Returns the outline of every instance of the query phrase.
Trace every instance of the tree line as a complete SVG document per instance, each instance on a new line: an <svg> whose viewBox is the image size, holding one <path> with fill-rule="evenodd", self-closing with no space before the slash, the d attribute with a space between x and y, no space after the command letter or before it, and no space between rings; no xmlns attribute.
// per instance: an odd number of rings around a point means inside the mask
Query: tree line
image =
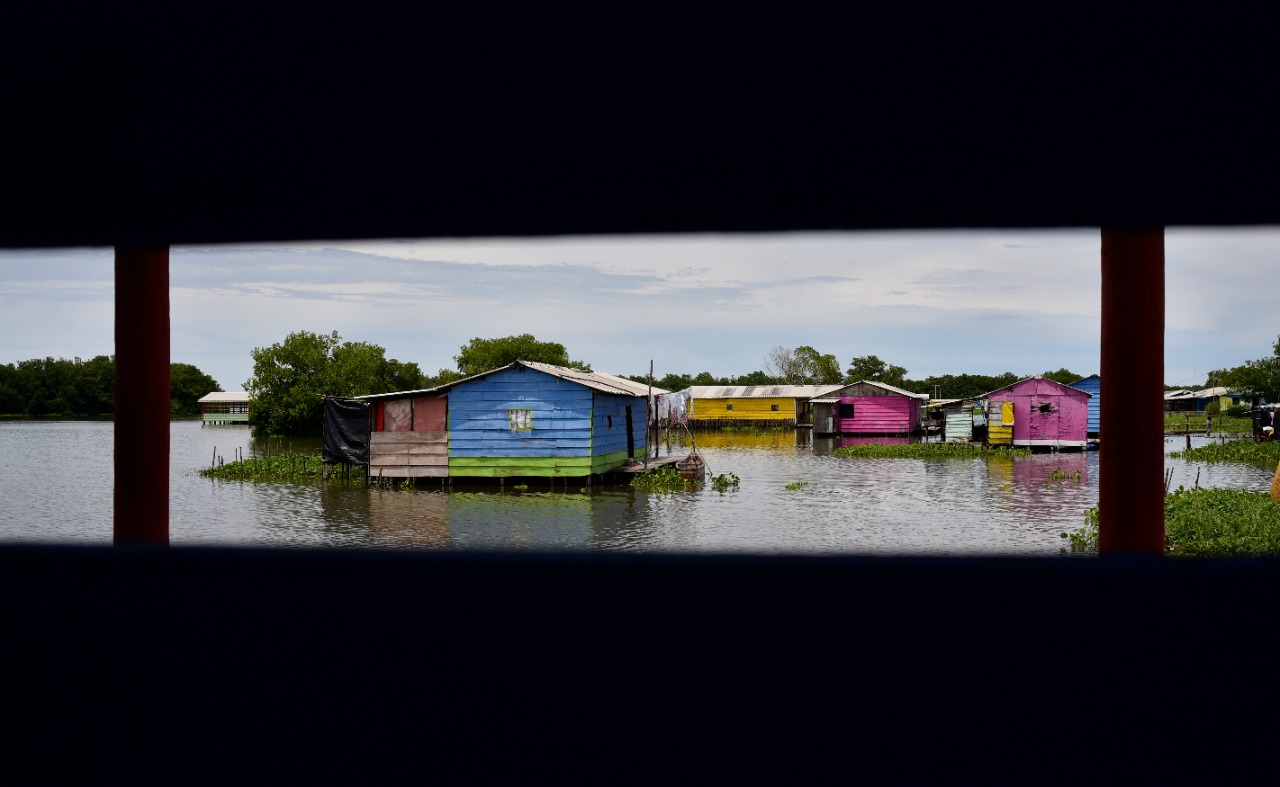
<svg viewBox="0 0 1280 787"><path fill-rule="evenodd" d="M115 356L99 355L88 360L45 357L0 365L0 415L33 416L101 416L114 414ZM214 379L193 365L173 362L170 366L170 414L176 416L198 415L200 411L198 400L210 392L222 390Z"/></svg>
<svg viewBox="0 0 1280 787"><path fill-rule="evenodd" d="M453 358L456 367L428 375L416 363L387 358L385 348L368 342L344 341L336 330L326 334L298 330L276 344L252 349L253 376L243 384L252 399L251 414L255 435L319 434L322 429L324 396L354 396L432 388L523 360L592 371L589 364L571 358L563 344L539 340L530 334L495 338L472 338ZM740 376L716 377L705 371L697 374L668 373L652 381L656 387L674 391L698 385L843 384L868 379L941 398L961 398L979 396L1023 379L1010 372L995 376L966 374L910 379L906 369L873 355L855 356L844 367L834 355L822 353L809 346L790 348L777 346L763 358L763 368ZM0 366L0 415L110 416L114 408L114 357L100 355L87 361L46 358ZM191 364L171 363L171 413L178 416L199 414L198 398L221 389L217 382ZM1081 379L1079 375L1064 368L1043 374L1065 384ZM638 382L649 382L648 375L624 375Z"/></svg>
<svg viewBox="0 0 1280 787"><path fill-rule="evenodd" d="M1256 403L1280 401L1280 336L1272 346L1272 355L1261 358L1247 361L1239 366L1214 370L1209 373L1206 382L1206 387L1226 386L1236 390Z"/></svg>
<svg viewBox="0 0 1280 787"><path fill-rule="evenodd" d="M843 385L863 380L872 380L936 398L965 398L976 397L1017 382L1027 376L1007 372L997 375L955 374L936 375L918 379L908 378L908 369L883 360L876 355L854 356L844 369L835 355L822 353L809 346L790 348L775 345L764 358L763 369L739 376L717 377L705 371L695 375L670 373L654 380L654 386L669 390L682 390L691 386L816 385ZM1043 376L1068 385L1079 380L1084 376L1064 368L1042 372ZM625 375L630 379L640 382L648 382L647 375Z"/></svg>

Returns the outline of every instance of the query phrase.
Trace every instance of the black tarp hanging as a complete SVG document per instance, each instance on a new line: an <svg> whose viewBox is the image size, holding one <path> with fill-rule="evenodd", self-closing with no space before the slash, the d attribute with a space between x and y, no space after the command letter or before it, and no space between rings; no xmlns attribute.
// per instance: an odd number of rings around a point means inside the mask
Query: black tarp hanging
<svg viewBox="0 0 1280 787"><path fill-rule="evenodd" d="M369 406L367 402L331 397L326 397L324 401L323 443L322 459L326 463L344 462L350 464L367 466L369 461L370 422L369 417Z"/></svg>

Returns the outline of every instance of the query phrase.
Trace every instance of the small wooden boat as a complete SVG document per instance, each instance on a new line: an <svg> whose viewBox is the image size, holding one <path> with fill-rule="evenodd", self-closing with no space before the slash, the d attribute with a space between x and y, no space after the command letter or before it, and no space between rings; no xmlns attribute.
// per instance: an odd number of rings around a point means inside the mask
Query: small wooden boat
<svg viewBox="0 0 1280 787"><path fill-rule="evenodd" d="M698 454L691 452L688 456L675 462L675 467L682 477L688 480L698 481L705 480L706 464L702 457Z"/></svg>

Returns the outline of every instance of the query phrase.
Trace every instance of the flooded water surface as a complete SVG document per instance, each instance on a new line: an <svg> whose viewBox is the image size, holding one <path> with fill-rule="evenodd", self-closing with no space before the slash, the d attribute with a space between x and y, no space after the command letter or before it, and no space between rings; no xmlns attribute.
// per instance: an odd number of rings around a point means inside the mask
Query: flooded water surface
<svg viewBox="0 0 1280 787"><path fill-rule="evenodd" d="M617 484L582 489L530 479L527 490L470 485L443 491L438 480L412 490L367 488L360 484L285 484L211 480L197 474L213 460L269 451L316 449L318 441L253 441L243 426L202 428L198 421L174 421L171 428L170 527L173 545L320 546L435 549L592 549L638 551L972 555L977 554L1058 555L1064 543L1058 533L1081 527L1084 509L1096 505L1098 468L1105 452L1049 454L984 460L854 459L832 456L835 440L813 437L806 431L698 434L697 442L712 475L733 473L741 480L738 490L720 493L708 486L682 494L645 494ZM110 544L112 525L112 423L103 421L17 421L0 424L0 541ZM1269 489L1273 469L1245 465L1190 463L1170 457L1174 485ZM1166 452L1186 446L1180 437L1166 442ZM121 483L146 485L155 479L127 477Z"/></svg>

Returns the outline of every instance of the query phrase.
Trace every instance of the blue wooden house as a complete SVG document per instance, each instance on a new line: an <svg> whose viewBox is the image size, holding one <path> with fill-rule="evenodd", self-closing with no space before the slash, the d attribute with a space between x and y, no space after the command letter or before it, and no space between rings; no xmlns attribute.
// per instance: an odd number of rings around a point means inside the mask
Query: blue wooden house
<svg viewBox="0 0 1280 787"><path fill-rule="evenodd" d="M371 476L393 478L424 477L585 477L610 471L633 459L643 459L647 451L648 386L615 375L518 360L509 365L431 389L355 397L374 405L370 415L369 470Z"/></svg>
<svg viewBox="0 0 1280 787"><path fill-rule="evenodd" d="M1099 437L1100 430L1100 375L1094 374L1071 383L1071 387L1087 392L1091 395L1088 402L1087 435L1091 438Z"/></svg>

